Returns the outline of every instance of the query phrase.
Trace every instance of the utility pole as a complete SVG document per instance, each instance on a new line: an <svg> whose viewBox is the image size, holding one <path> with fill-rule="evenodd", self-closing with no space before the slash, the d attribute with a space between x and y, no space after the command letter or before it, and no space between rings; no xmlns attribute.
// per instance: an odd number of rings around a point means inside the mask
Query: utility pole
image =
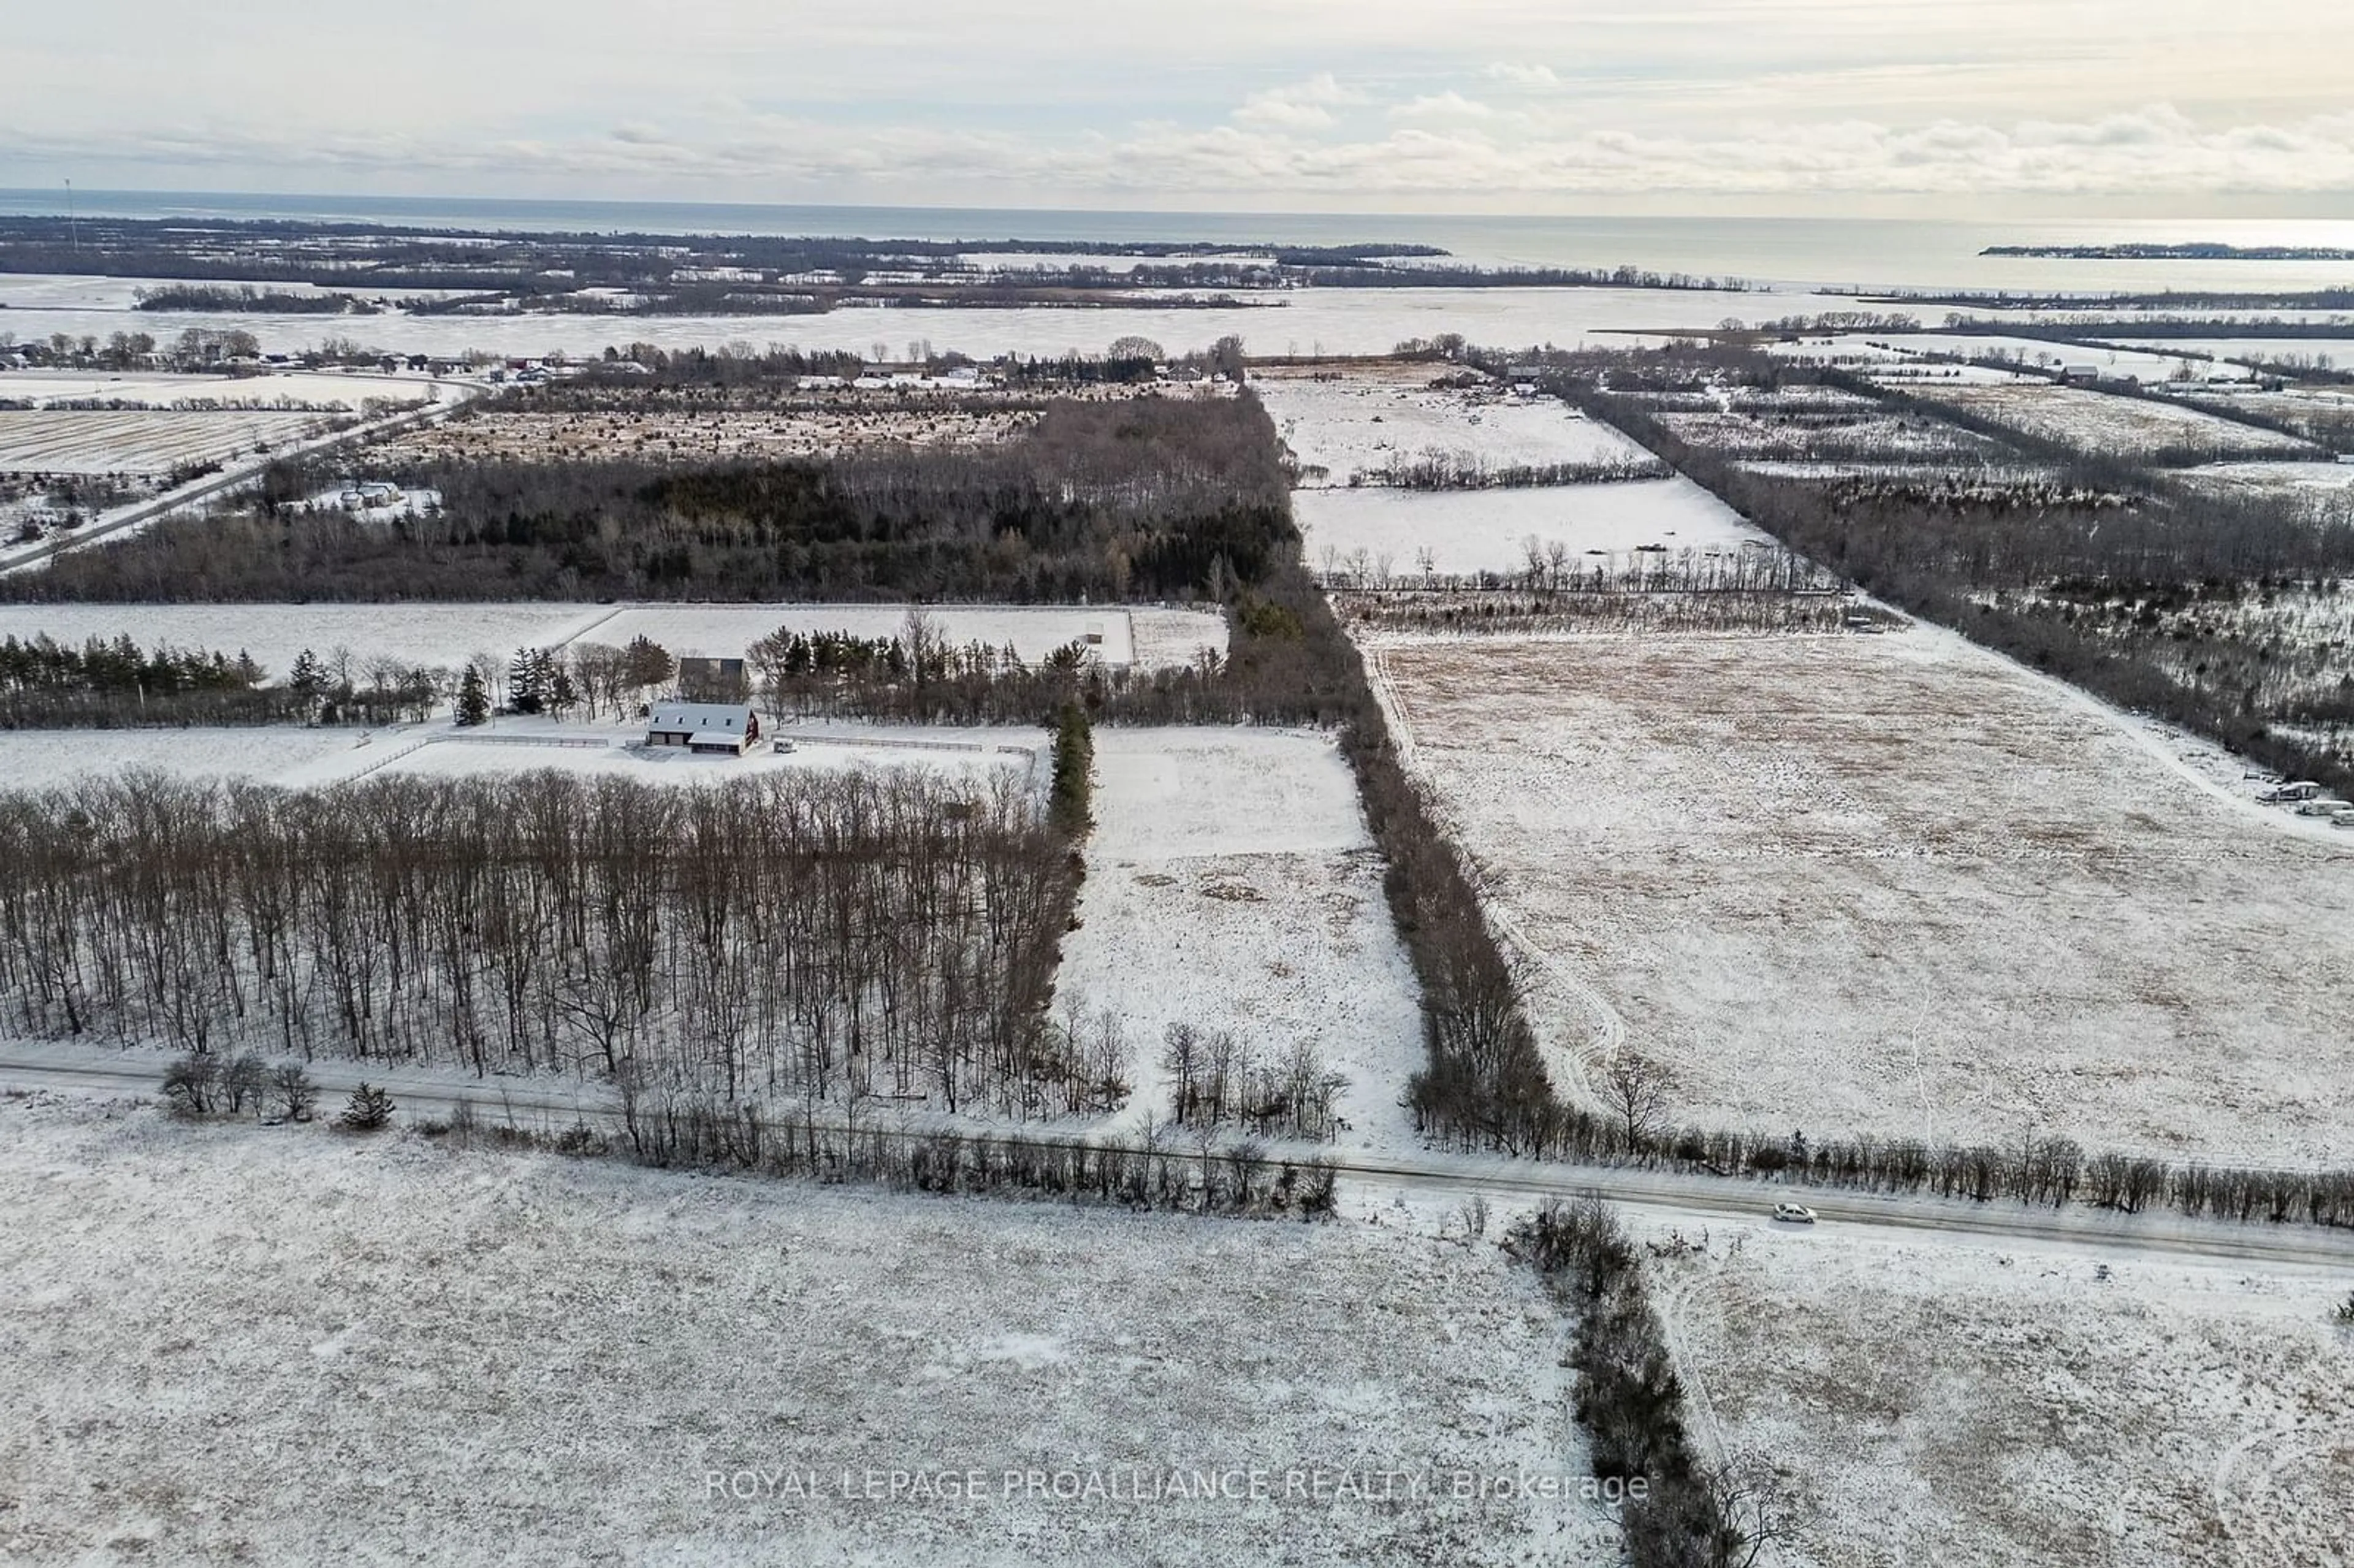
<svg viewBox="0 0 2354 1568"><path fill-rule="evenodd" d="M65 185L69 212L69 235L72 251L78 255L79 249L78 238L78 221L75 211L71 181L69 177L65 182Z"/></svg>

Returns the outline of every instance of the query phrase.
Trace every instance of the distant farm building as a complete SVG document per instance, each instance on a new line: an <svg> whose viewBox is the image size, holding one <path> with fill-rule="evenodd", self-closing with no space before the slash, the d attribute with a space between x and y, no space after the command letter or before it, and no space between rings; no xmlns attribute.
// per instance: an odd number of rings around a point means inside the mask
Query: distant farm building
<svg viewBox="0 0 2354 1568"><path fill-rule="evenodd" d="M761 734L758 716L748 705L663 702L652 705L645 745L649 747L684 748L695 753L741 756L758 742Z"/></svg>
<svg viewBox="0 0 2354 1568"><path fill-rule="evenodd" d="M2057 376L2061 384L2074 385L2095 385L2103 378L2100 370L2096 366L2085 364L2069 364L2062 366Z"/></svg>
<svg viewBox="0 0 2354 1568"><path fill-rule="evenodd" d="M740 705L750 695L745 659L684 656L678 660L677 677L680 696L688 703Z"/></svg>

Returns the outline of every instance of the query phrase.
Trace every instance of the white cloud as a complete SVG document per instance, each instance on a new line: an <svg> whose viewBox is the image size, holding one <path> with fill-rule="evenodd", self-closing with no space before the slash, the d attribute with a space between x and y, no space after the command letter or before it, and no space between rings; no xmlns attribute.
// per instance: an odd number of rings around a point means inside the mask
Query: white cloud
<svg viewBox="0 0 2354 1568"><path fill-rule="evenodd" d="M1562 85L1561 79L1551 67L1542 64L1520 64L1509 62L1498 62L1488 66L1486 74L1490 79L1529 90L1555 90Z"/></svg>
<svg viewBox="0 0 2354 1568"><path fill-rule="evenodd" d="M1466 98L1457 91L1450 90L1439 94L1420 96L1407 102L1394 106L1389 111L1391 118L1401 121L1443 121L1491 120L1497 112L1486 104Z"/></svg>
<svg viewBox="0 0 2354 1568"><path fill-rule="evenodd" d="M1262 91L1246 100L1231 118L1238 124L1279 131L1305 131L1323 129L1338 123L1332 109L1364 102L1363 93L1342 86L1329 71L1298 83Z"/></svg>
<svg viewBox="0 0 2354 1568"><path fill-rule="evenodd" d="M1377 135L1309 134L1322 126L1284 111L1204 128L1161 121L1117 135L1082 133L1062 138L899 124L853 132L802 116L758 116L690 132L636 123L593 134L495 139L358 132L294 140L234 129L127 131L100 143L0 123L0 143L69 164L101 154L193 170L282 165L323 185L395 171L454 185L477 175L650 189L730 187L942 195L956 191L1058 189L1087 196L1330 196L1355 192L1401 198L1486 196L1529 199L1666 192L1733 195L1854 192L1884 195L2196 195L2354 191L2354 113L2211 128L2164 104L2084 120L2035 119L2007 125L1945 119L1905 128L1861 120L1755 122L1717 135L1669 134L1475 113L1410 113ZM1348 90L1319 80L1288 103L1302 111L1352 102Z"/></svg>

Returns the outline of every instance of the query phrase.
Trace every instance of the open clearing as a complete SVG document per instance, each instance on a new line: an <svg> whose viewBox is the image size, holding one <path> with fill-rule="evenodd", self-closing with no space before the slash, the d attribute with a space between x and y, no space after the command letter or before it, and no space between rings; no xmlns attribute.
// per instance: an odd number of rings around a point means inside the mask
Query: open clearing
<svg viewBox="0 0 2354 1568"><path fill-rule="evenodd" d="M1446 367L1396 365L1344 371L1257 372L1250 382L1302 468L1304 485L1343 487L1394 464L1438 453L1473 458L1495 468L1648 461L1648 454L1616 430L1589 420L1554 397L1518 399L1490 387L1474 391L1434 387Z"/></svg>
<svg viewBox="0 0 2354 1568"><path fill-rule="evenodd" d="M2104 708L1950 636L1919 627L1893 636L1604 638L1377 646L1373 657L1412 746L1510 938L1531 959L1532 1006L1552 1044L1590 1057L1621 1040L1679 1070L1675 1115L1696 1122L1966 1141L2067 1134L2086 1145L2268 1163L2354 1160L2354 1047L2343 1028L2354 985L2354 845L2193 779Z"/></svg>
<svg viewBox="0 0 2354 1568"><path fill-rule="evenodd" d="M325 787L389 771L445 777L556 769L689 787L757 772L918 769L933 776L981 786L997 777L1034 783L1043 773L1044 733L1017 727L944 728L877 724L771 722L772 732L796 736L794 751L778 755L765 741L743 758L692 756L678 750L645 749L642 724L591 724L506 716L480 730L460 730L445 719L431 724L378 727L279 726L0 731L0 778L13 788L49 788L139 768L186 778L229 778L301 788Z"/></svg>
<svg viewBox="0 0 2354 1568"><path fill-rule="evenodd" d="M1408 1075L1424 1063L1418 991L1383 893L1383 864L1363 821L1352 773L1328 735L1259 729L1101 729L1096 731L1097 784L1077 928L1066 942L1056 1003L1114 1011L1134 1052L1136 1093L1114 1122L1132 1129L1149 1114L1165 1122L1171 1110L1159 1064L1165 1026L1188 1022L1205 1033L1227 1030L1268 1058L1305 1040L1351 1081L1338 1101L1351 1147L1411 1147L1413 1134L1399 1103Z"/></svg>
<svg viewBox="0 0 2354 1568"><path fill-rule="evenodd" d="M142 645L248 653L281 678L301 652L346 649L359 661L380 657L429 668L457 668L478 652L505 656L523 647L552 647L580 640L620 646L643 634L680 655L741 657L751 643L782 627L889 638L904 631L908 606L791 604L726 605L499 602L477 604L0 605L0 636L29 641L42 633L69 645L127 635ZM927 607L935 627L952 643L1012 644L1023 660L1035 662L1061 645L1099 634L1094 652L1108 664L1148 658L1155 664L1189 664L1204 652L1225 652L1227 629L1214 613L1123 607Z"/></svg>
<svg viewBox="0 0 2354 1568"><path fill-rule="evenodd" d="M0 1276L20 1285L1 1296L0 1556L12 1561L509 1562L522 1563L1293 1563L1341 1564L1615 1561L1575 1503L1065 1500L1002 1493L1002 1472L1204 1468L1583 1471L1554 1369L1563 1330L1532 1279L1497 1253L1375 1226L1227 1222L720 1181L541 1157L447 1151L409 1134L347 1140L323 1129L175 1125L152 1110L41 1099L0 1102ZM843 1471L985 1471L980 1502L844 1498ZM711 1496L708 1472L817 1472L816 1495Z"/></svg>
<svg viewBox="0 0 2354 1568"><path fill-rule="evenodd" d="M765 605L644 605L630 608L594 628L589 640L623 645L638 635L649 636L679 655L742 657L752 643L783 628L805 632L839 631L867 638L893 638L903 634L911 607L906 605L769 604ZM1011 645L1024 662L1038 663L1055 650L1076 641L1106 665L1126 665L1136 662L1136 642L1126 606L1041 606L926 607L924 612L950 644L981 643L997 649ZM1156 629L1151 646L1166 663L1188 664L1204 651L1224 653L1227 641L1224 619L1214 612L1154 611Z"/></svg>
<svg viewBox="0 0 2354 1568"><path fill-rule="evenodd" d="M105 403L152 409L265 409L357 411L368 404L424 402L434 395L430 378L296 371L247 376L132 372L31 370L0 373L0 402L28 404L38 409L60 403Z"/></svg>
<svg viewBox="0 0 2354 1568"><path fill-rule="evenodd" d="M1768 538L1691 481L1679 479L1522 489L1430 492L1376 489L1297 492L1293 505L1310 566L1327 573L1355 573L1355 553L1364 551L1377 577L1382 556L1389 557L1389 573L1402 578L1420 577L1419 551L1429 550L1434 572L1443 575L1508 574L1526 567L1525 540L1564 541L1575 556L1620 555L1638 550L1734 549Z"/></svg>
<svg viewBox="0 0 2354 1568"><path fill-rule="evenodd" d="M2146 456L2173 450L2225 456L2310 455L2311 448L2293 438L2154 398L2120 396L2052 384L2016 384L2005 386L1925 386L1919 395L1999 422L2034 438L2059 442L2091 455Z"/></svg>
<svg viewBox="0 0 2354 1568"><path fill-rule="evenodd" d="M27 410L0 408L0 471L66 475L157 474L186 465L215 462L314 434L325 429L322 415L300 413L239 411L163 411Z"/></svg>
<svg viewBox="0 0 2354 1568"><path fill-rule="evenodd" d="M1696 1435L1739 1462L1774 1466L1788 1478L1799 1529L1780 1557L1791 1568L1890 1568L1930 1563L1988 1568L2343 1565L2354 1560L2354 1333L2327 1320L2345 1279L2126 1262L2099 1282L2083 1256L2023 1248L2005 1255L1852 1234L1777 1232L1762 1226L1712 1227L1708 1247L1654 1264L1682 1371L1702 1394Z"/></svg>

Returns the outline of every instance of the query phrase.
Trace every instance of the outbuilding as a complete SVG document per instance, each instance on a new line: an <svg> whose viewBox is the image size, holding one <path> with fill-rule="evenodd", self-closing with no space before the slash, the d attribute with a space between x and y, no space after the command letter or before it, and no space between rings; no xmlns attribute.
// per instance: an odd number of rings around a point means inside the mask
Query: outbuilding
<svg viewBox="0 0 2354 1568"><path fill-rule="evenodd" d="M761 733L758 714L748 705L666 702L652 705L645 745L649 747L683 747L696 753L741 756L758 743Z"/></svg>

